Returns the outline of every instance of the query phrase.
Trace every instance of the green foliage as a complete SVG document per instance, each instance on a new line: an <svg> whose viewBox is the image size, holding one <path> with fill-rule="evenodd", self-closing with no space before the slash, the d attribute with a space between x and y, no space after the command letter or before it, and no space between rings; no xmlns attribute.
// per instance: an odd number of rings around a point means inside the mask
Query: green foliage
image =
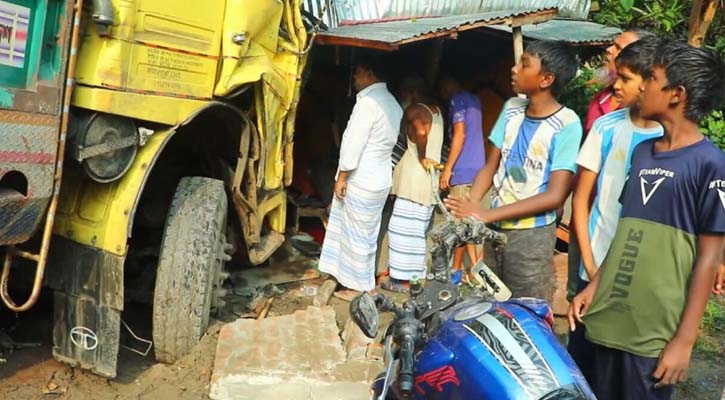
<svg viewBox="0 0 725 400"><path fill-rule="evenodd" d="M720 302L714 298L711 298L706 307L701 323L701 328L709 333L713 334L716 332L725 333L725 306Z"/></svg>
<svg viewBox="0 0 725 400"><path fill-rule="evenodd" d="M594 18L596 22L607 25L616 26L624 29L635 27L649 30L673 37L679 37L686 32L689 9L683 0L610 0L602 2L602 9Z"/></svg>
<svg viewBox="0 0 725 400"><path fill-rule="evenodd" d="M705 310L701 323L701 332L696 341L694 350L698 358L714 360L721 359L725 344L721 338L725 330L725 302L712 296L709 301Z"/></svg>
<svg viewBox="0 0 725 400"><path fill-rule="evenodd" d="M569 83L559 96L557 97L560 103L575 111L584 122L589 104L594 95L602 89L603 85L592 85L588 82L593 78L595 69L586 67L581 70L579 75Z"/></svg>
<svg viewBox="0 0 725 400"><path fill-rule="evenodd" d="M701 120L700 127L703 133L710 138L711 141L725 152L725 116L723 110L717 110L712 113Z"/></svg>

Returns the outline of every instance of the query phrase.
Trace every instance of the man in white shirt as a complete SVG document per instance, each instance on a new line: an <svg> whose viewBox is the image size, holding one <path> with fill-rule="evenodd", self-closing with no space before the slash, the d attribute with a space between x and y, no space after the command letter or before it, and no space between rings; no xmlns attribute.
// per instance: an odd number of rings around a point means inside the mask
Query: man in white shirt
<svg viewBox="0 0 725 400"><path fill-rule="evenodd" d="M398 130L403 113L401 107L382 81L377 60L369 59L357 63L353 75L354 85L358 91L356 103L343 135L333 200L328 224L319 264L320 271L333 275L345 289L337 292L335 296L349 300L362 291L371 291L375 286L375 256L377 248L377 240L383 207L392 187L392 150L397 140Z"/></svg>

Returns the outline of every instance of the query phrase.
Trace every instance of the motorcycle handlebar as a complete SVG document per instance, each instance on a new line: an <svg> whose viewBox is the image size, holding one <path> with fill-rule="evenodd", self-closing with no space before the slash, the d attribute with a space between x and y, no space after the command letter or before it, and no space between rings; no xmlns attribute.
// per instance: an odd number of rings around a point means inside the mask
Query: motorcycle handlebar
<svg viewBox="0 0 725 400"><path fill-rule="evenodd" d="M414 353L414 347L415 341L413 337L409 335L404 335L399 345L400 353L400 363L398 379L399 391L402 397L406 398L412 394L414 387L414 361L413 357Z"/></svg>

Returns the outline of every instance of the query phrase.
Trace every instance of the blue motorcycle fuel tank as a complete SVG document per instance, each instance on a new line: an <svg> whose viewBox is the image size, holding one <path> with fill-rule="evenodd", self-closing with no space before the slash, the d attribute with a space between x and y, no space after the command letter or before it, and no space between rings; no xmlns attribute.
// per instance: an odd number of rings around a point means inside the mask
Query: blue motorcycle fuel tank
<svg viewBox="0 0 725 400"><path fill-rule="evenodd" d="M545 318L551 312L544 301L532 299L513 299L506 302L490 302L481 300L459 304L447 313L444 321L416 358L415 397L421 399L595 399L590 389L574 362L556 338Z"/></svg>

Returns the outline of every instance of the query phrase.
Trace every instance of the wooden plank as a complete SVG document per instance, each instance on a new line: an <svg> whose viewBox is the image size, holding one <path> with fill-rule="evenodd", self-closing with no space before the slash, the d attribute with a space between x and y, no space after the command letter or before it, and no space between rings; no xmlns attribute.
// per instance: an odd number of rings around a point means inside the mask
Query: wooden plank
<svg viewBox="0 0 725 400"><path fill-rule="evenodd" d="M313 305L318 307L327 305L335 290L337 286L337 282L332 279L328 279L322 284L318 290L317 295L313 299Z"/></svg>
<svg viewBox="0 0 725 400"><path fill-rule="evenodd" d="M320 33L315 38L315 43L323 45L329 45L344 46L359 47L387 51L394 51L399 49L398 44L372 40L338 36L328 35Z"/></svg>
<svg viewBox="0 0 725 400"><path fill-rule="evenodd" d="M513 17L510 25L513 27L519 27L525 25L542 23L548 21L552 19L558 15L558 9L549 9L536 12L528 15Z"/></svg>

